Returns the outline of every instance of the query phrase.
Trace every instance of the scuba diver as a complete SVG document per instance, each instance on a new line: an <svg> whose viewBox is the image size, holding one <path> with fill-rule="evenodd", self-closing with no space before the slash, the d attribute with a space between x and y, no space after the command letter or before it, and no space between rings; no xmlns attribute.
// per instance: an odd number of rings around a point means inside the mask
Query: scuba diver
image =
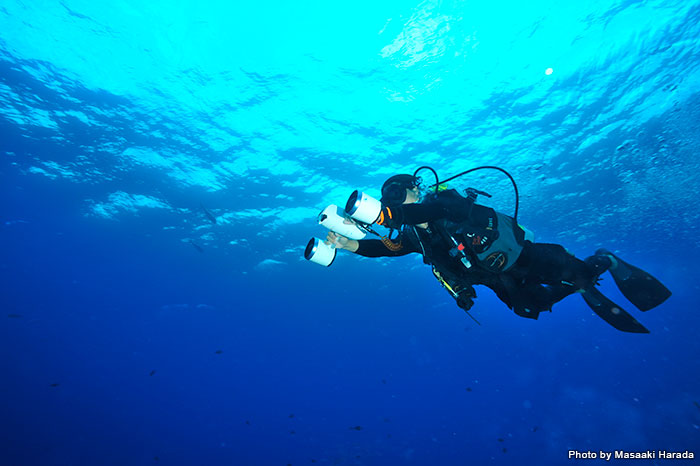
<svg viewBox="0 0 700 466"><path fill-rule="evenodd" d="M476 297L474 285L484 285L494 291L499 299L519 316L536 319L542 311L551 311L553 304L578 291L595 313L618 330L636 333L650 333L635 318L606 297L595 287L602 273L609 270L623 295L640 310L647 311L663 302L672 294L663 284L646 272L625 262L607 250L601 249L585 260L578 259L560 245L534 242L532 234L517 223L518 197L517 187L511 175L499 167L477 167L440 182L431 167L420 167L413 175L401 174L390 177L382 186L375 223L390 228L390 235L381 239L351 239L335 231L329 231L324 244L367 257L401 256L420 252L425 263L431 266L435 276L468 315ZM447 189L443 183L481 168L493 168L501 171L509 177L515 189L516 207L513 217L476 203L478 195L491 196L486 193L470 188L465 191L466 197L453 189ZM422 180L415 175L422 169L430 169L436 176L435 189L422 196L419 187ZM365 195L356 191L350 198L345 208L347 215L353 217ZM377 234L365 223L364 229ZM390 239L394 230L399 231L394 239Z"/></svg>

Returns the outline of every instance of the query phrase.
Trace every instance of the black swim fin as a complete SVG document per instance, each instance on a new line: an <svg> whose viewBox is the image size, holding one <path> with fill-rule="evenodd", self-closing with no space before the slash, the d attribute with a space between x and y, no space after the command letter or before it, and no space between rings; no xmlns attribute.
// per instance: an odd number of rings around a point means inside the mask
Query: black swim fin
<svg viewBox="0 0 700 466"><path fill-rule="evenodd" d="M635 318L605 296L596 287L592 286L584 291L582 295L585 301L598 316L617 329L624 332L635 333L650 333L648 329L638 322Z"/></svg>
<svg viewBox="0 0 700 466"><path fill-rule="evenodd" d="M648 273L638 268L627 263L605 249L600 249L596 251L596 255L609 255L617 262L617 266L609 269L621 293L634 305L641 311L647 311L659 305L671 296L671 292L657 279Z"/></svg>

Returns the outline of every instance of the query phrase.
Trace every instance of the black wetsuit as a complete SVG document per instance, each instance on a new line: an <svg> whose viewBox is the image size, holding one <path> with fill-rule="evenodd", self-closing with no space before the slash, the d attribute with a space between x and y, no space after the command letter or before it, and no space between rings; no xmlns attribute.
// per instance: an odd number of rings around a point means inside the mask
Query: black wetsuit
<svg viewBox="0 0 700 466"><path fill-rule="evenodd" d="M428 197L422 204L408 204L393 208L394 227L401 229L396 242L401 244L401 248L395 251L391 250L380 240L360 240L357 254L368 257L400 256L412 253L422 253L425 262L432 265L451 285L456 286L475 297L472 285L484 285L493 290L502 301L519 315L536 319L540 311L551 310L552 305L569 295L592 284L597 276L596 270L585 262L568 253L562 246L555 244L535 243L519 238L523 248L513 266L502 272L494 272L480 266L474 250L470 245L465 251L473 266L467 268L458 256L454 255L454 245L445 234L447 224L471 225L474 231L482 231L494 222L497 215L493 209L470 202L452 189ZM422 223L428 223L427 229L416 226ZM464 307L458 298L459 305Z"/></svg>

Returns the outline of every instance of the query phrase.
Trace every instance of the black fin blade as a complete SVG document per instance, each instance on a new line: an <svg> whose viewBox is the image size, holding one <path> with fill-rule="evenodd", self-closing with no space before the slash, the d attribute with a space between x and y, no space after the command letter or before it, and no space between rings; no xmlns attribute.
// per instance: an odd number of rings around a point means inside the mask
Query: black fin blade
<svg viewBox="0 0 700 466"><path fill-rule="evenodd" d="M619 306L603 295L599 290L594 287L589 287L582 295L585 301L592 310L600 317L615 328L623 332L636 333L651 333L647 329L632 316Z"/></svg>
<svg viewBox="0 0 700 466"><path fill-rule="evenodd" d="M659 305L669 298L672 293L657 279L650 274L622 260L618 257L606 250L599 250L599 252L613 256L618 264L616 268L609 270L617 286L622 294L636 307L642 311L647 311Z"/></svg>

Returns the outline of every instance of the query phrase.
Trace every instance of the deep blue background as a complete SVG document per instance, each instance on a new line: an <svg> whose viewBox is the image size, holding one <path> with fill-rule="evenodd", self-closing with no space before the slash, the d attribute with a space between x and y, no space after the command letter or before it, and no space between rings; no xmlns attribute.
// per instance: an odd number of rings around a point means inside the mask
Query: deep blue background
<svg viewBox="0 0 700 466"><path fill-rule="evenodd" d="M180 5L159 9L110 1L109 8L76 1L38 7L14 2L0 9L0 202L0 465L335 465L569 464L568 450L700 451L699 226L700 75L697 48L699 5L685 2L629 2L570 7L542 2L530 6L400 2L380 6L285 8L263 15L253 7ZM480 327L459 310L418 257L369 260L341 252L330 269L302 260L308 237L326 235L314 217L327 203L341 204L355 187L376 195L385 177L429 163L444 177L487 162L512 171L521 190L520 220L543 242L561 243L581 258L604 246L660 278L675 293L665 304L645 314L634 310L606 275L600 288L652 331L647 335L621 334L594 315L579 296L571 296L535 321L517 317L483 287L472 311ZM492 192L494 206L511 213L511 185L497 173L482 173L454 185ZM215 226L203 215L203 204L218 218Z"/></svg>

